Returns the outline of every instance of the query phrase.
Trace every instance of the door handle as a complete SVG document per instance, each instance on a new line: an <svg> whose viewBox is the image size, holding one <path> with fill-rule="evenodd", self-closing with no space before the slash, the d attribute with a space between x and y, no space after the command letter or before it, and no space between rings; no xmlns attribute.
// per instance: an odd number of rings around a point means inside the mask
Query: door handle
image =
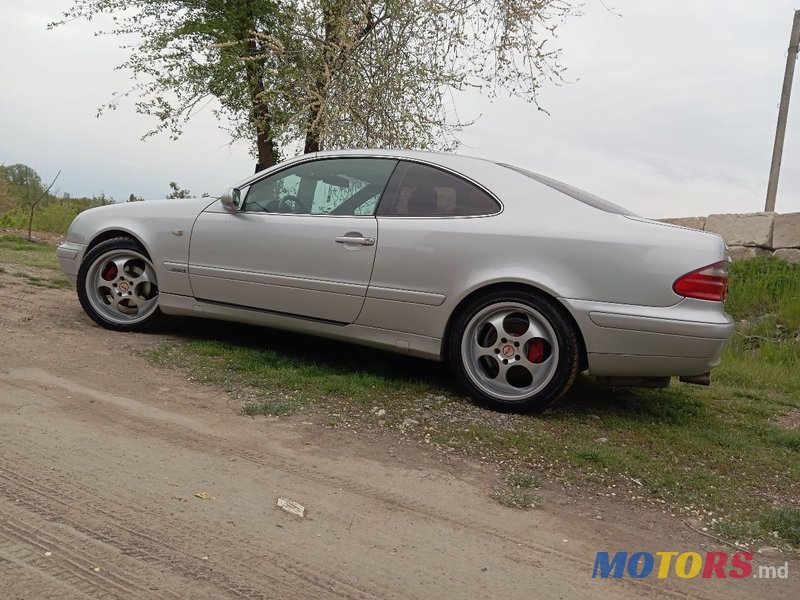
<svg viewBox="0 0 800 600"><path fill-rule="evenodd" d="M343 236L335 237L335 243L348 244L356 244L364 246L373 246L375 243L375 239L371 237L344 236Z"/></svg>

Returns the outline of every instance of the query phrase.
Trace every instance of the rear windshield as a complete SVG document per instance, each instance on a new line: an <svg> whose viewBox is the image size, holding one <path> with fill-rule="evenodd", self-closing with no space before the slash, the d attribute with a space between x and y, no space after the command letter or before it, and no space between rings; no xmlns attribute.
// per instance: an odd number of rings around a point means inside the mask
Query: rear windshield
<svg viewBox="0 0 800 600"><path fill-rule="evenodd" d="M534 180L550 187L594 208L610 213L628 216L639 216L634 213L622 207L597 196L556 180L515 166L503 163L496 163L499 165L517 172Z"/></svg>

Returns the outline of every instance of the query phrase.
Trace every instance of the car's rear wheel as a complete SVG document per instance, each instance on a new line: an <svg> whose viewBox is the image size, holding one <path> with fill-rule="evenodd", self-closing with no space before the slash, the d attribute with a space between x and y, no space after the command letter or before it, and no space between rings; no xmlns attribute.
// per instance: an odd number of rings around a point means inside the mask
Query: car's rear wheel
<svg viewBox="0 0 800 600"><path fill-rule="evenodd" d="M152 328L160 319L162 315L158 305L159 290L155 270L151 261L139 244L130 238L113 238L99 244L87 253L79 269L77 285L78 296L83 309L95 322L104 327L120 331L139 331Z"/></svg>
<svg viewBox="0 0 800 600"><path fill-rule="evenodd" d="M449 340L449 355L452 368L458 380L476 399L495 409L509 411L541 411L561 397L573 384L579 370L580 348L573 325L563 309L553 300L543 295L520 291L497 291L476 299L468 305L456 316Z"/></svg>

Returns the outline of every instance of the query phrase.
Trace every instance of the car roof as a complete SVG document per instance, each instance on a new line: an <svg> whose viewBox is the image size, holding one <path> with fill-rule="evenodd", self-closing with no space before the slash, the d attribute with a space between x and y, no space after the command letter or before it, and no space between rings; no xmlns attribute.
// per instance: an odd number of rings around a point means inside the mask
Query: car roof
<svg viewBox="0 0 800 600"><path fill-rule="evenodd" d="M458 170L463 169L467 163L472 162L483 165L497 165L494 161L486 159L449 153L413 150L387 149L343 149L304 154L281 162L266 170L270 171L277 167L284 167L297 163L322 158L351 157L376 157L414 160L438 165ZM262 170L239 183L239 186L243 186L263 177L266 173ZM467 177L470 173L462 173Z"/></svg>
<svg viewBox="0 0 800 600"><path fill-rule="evenodd" d="M480 174L497 170L512 171L527 178L564 194L584 204L603 211L622 215L637 216L633 212L590 193L560 181L511 164L490 159L451 153L414 150L388 149L342 149L305 154L282 162L274 167L282 167L301 162L323 158L350 157L367 157L403 159L417 161L440 166L458 173L462 176L480 184ZM239 184L246 185L265 175L263 170ZM488 185L488 189L494 194L494 186Z"/></svg>

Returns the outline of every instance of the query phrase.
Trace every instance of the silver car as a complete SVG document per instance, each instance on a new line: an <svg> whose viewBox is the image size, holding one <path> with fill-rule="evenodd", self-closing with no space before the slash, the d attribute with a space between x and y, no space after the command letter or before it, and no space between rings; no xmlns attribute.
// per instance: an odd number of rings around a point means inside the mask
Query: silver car
<svg viewBox="0 0 800 600"><path fill-rule="evenodd" d="M564 394L583 370L613 385L665 386L673 375L695 383L706 383L734 327L722 304L727 290L727 252L720 236L643 219L615 205L570 186L511 165L455 155L402 151L350 151L310 154L282 163L245 180L220 197L126 203L92 209L77 216L58 252L64 273L75 283L82 308L100 326L122 331L150 329L164 314L210 317L313 334L450 363L456 379L478 400L497 409L542 409Z"/></svg>

